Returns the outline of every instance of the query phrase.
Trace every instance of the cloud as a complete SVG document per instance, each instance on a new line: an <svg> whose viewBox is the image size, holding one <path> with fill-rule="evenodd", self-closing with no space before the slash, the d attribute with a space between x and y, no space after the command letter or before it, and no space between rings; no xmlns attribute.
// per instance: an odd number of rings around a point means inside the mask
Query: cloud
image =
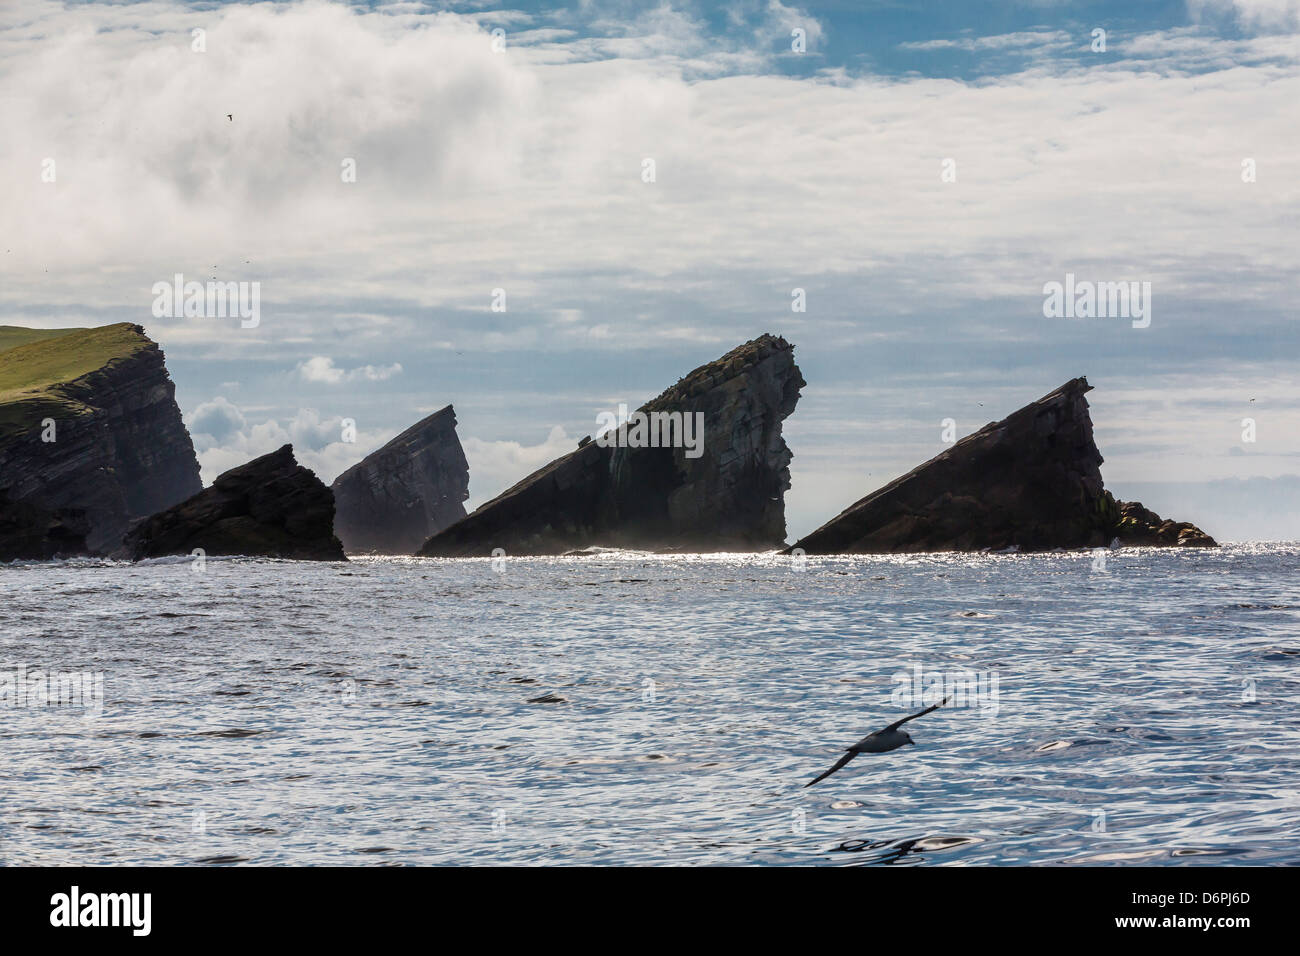
<svg viewBox="0 0 1300 956"><path fill-rule="evenodd" d="M959 50L966 52L1014 51L1021 52L1057 52L1087 46L1083 35L1073 35L1064 31L1035 30L988 36L969 36L958 38L941 38L923 41L910 41L899 44L900 49L920 51Z"/></svg>
<svg viewBox="0 0 1300 956"><path fill-rule="evenodd" d="M577 439L569 436L563 427L553 426L545 440L535 445L526 445L513 441L486 441L470 437L461 440L470 468L470 499L466 506L472 509L500 493L556 458L577 448Z"/></svg>
<svg viewBox="0 0 1300 956"><path fill-rule="evenodd" d="M251 331L226 321L149 320L151 334L228 358L273 354L318 364L299 373L321 384L350 379L320 352L325 336L350 334L388 345L372 376L432 338L492 349L602 343L614 351L633 347L646 314L727 311L749 324L792 286L835 276L870 285L873 315L888 322L923 303L941 309L1000 293L1026 294L1073 262L1135 271L1186 294L1238 301L1243 287L1281 290L1294 282L1287 186L1295 159L1277 124L1300 94L1295 57L1271 37L1225 42L1213 37L1146 33L1143 59L1125 65L1122 42L1104 65L1041 57L1030 70L969 84L927 77L727 75L698 79L693 66L714 47L702 20L667 6L644 14L641 56L556 62L581 40L513 46L494 54L487 28L456 14L382 16L320 3L233 5L201 10L165 3L92 7L34 3L32 20L1 28L0 122L25 134L0 141L0 176L10 185L0 227L26 240L8 255L0 301L36 310L83 302L149 303L149 285L178 271L261 281L262 325ZM1049 30L960 41L1002 50L1059 38ZM1234 63L1194 77L1181 72L1222 47ZM1248 149L1265 171L1248 190L1236 174ZM510 313L489 313L490 291L508 290ZM40 160L57 159L58 182L40 183ZM191 51L190 28L206 28L206 53ZM957 182L940 182L942 159L956 159ZM341 163L356 160L357 182L341 180ZM561 320L575 309L590 317L584 328ZM655 182L641 181L644 159L656 161ZM753 7L782 20L789 8ZM1228 256L1234 281L1219 280ZM78 63L76 84L62 64Z"/></svg>
<svg viewBox="0 0 1300 956"><path fill-rule="evenodd" d="M199 405L189 417L188 427L191 433L205 436L214 444L223 443L246 428L247 422L239 408L222 396L218 396L211 401Z"/></svg>
<svg viewBox="0 0 1300 956"><path fill-rule="evenodd" d="M317 356L300 363L296 370L302 381L333 385L357 381L384 381L402 372L402 366L398 362L386 367L367 365L347 370L336 367L332 359L324 356Z"/></svg>
<svg viewBox="0 0 1300 956"><path fill-rule="evenodd" d="M1244 28L1280 32L1300 30L1300 0L1188 0L1187 4L1190 15L1197 20L1208 14L1214 16L1231 16Z"/></svg>
<svg viewBox="0 0 1300 956"><path fill-rule="evenodd" d="M224 397L218 396L211 401L200 404L188 418L188 426L199 459L203 483L209 484L222 473L287 444L292 444L297 462L314 471L327 485L340 473L393 436L379 432L358 430L355 442L344 442L344 419L340 417L322 417L316 409L301 408L290 418L283 421L272 418L250 423L247 413Z"/></svg>

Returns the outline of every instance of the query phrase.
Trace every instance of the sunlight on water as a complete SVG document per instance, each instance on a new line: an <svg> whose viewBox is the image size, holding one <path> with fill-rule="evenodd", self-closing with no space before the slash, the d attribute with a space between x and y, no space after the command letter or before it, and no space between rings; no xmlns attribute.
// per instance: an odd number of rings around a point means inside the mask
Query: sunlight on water
<svg viewBox="0 0 1300 956"><path fill-rule="evenodd" d="M1299 831L1300 546L1234 545L1217 551L1125 550L1109 554L1101 571L1089 553L808 558L608 552L577 558L482 560L360 559L345 565L214 558L197 574L187 559L1 566L0 673L7 679L0 756L8 780L0 827L7 864L184 863L323 863L1100 864L1293 863ZM812 789L802 788L859 738L920 707L901 697L934 678L974 682L964 699L908 725L917 746L859 758ZM29 685L47 671L102 674L102 706L16 706L18 670Z"/></svg>

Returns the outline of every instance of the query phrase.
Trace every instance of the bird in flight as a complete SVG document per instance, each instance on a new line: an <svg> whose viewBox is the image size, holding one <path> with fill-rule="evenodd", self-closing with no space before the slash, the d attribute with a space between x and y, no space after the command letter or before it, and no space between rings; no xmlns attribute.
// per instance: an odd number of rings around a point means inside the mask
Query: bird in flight
<svg viewBox="0 0 1300 956"><path fill-rule="evenodd" d="M868 735L846 750L845 754L828 770L807 784L805 788L817 783L839 770L860 753L881 753L891 751L905 745L915 745L913 740L907 732L899 730L902 724L929 713L941 707L951 699L951 694L940 702L895 722L880 730Z"/></svg>

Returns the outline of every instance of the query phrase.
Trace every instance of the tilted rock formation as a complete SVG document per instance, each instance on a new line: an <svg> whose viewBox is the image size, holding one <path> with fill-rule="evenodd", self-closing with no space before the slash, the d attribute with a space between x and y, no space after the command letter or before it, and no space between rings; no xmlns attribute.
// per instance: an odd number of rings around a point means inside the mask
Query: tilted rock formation
<svg viewBox="0 0 1300 956"><path fill-rule="evenodd" d="M782 545L785 536L784 493L790 486L789 466L792 456L781 435L781 422L792 413L805 383L793 359L793 347L782 338L764 335L695 370L638 411L645 413L701 413L703 438L695 458L686 447L629 447L637 438L626 425L618 429L619 448L584 438L578 449L548 464L458 523L429 539L418 553L427 556L487 556L499 547L511 555L547 555L591 546L693 550L762 550Z"/></svg>
<svg viewBox="0 0 1300 956"><path fill-rule="evenodd" d="M160 348L136 325L121 323L92 329L34 330L0 326L0 488L12 508L25 504L33 514L81 511L85 521L83 550L105 554L118 546L131 521L181 501L202 489L197 458L180 413ZM65 535L52 531L51 547L59 554L71 543Z"/></svg>
<svg viewBox="0 0 1300 956"><path fill-rule="evenodd" d="M189 554L200 548L207 555L245 555L307 560L346 560L340 541L333 534L334 504L332 492L311 471L296 463L290 444L220 475L211 486L185 501L136 524L128 534L118 556L137 560L168 555Z"/></svg>
<svg viewBox="0 0 1300 956"><path fill-rule="evenodd" d="M469 497L468 464L456 432L457 419L450 404L412 426L341 474L332 485L335 501L335 532L348 553L412 554L427 538L465 517L464 501Z"/></svg>
<svg viewBox="0 0 1300 956"><path fill-rule="evenodd" d="M1118 536L1121 544L1214 544L1213 539L1189 525L1175 525L1172 537L1163 530L1153 534L1146 518L1105 492L1085 393L1092 389L1081 376L1003 420L985 426L919 467L865 497L792 547L808 554L994 550L1017 548L1024 551L1104 546Z"/></svg>

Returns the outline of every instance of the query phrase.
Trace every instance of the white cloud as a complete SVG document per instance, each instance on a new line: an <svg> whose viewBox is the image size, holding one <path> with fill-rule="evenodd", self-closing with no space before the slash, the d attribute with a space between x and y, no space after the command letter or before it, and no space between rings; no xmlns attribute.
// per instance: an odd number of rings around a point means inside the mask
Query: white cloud
<svg viewBox="0 0 1300 956"><path fill-rule="evenodd" d="M911 41L900 43L898 48L917 51L958 50L966 52L1003 52L1007 51L1047 53L1087 47L1087 34L1073 35L1063 31L1035 30L1007 34L953 38L941 38L923 41Z"/></svg>
<svg viewBox="0 0 1300 956"><path fill-rule="evenodd" d="M578 40L492 50L487 29L454 14L380 16L320 3L192 8L165 3L68 7L43 1L0 23L0 122L25 134L0 140L0 176L13 187L0 210L0 230L25 238L7 259L1 301L36 309L85 300L148 304L150 284L178 272L261 281L261 327L244 331L233 321L145 320L161 341L227 357L320 355L322 323L388 346L390 358L356 374L381 377L405 350L436 338L490 349L597 340L622 350L639 341L638 312L610 304L671 287L704 309L762 314L782 283L836 274L869 283L876 316L914 307L921 290L931 306L1038 288L1067 261L1136 272L1187 293L1235 300L1247 283L1283 289L1296 278L1290 249L1295 150L1282 123L1300 92L1294 57L1274 36L1227 42L1175 33L1142 35L1144 59L1125 65L1122 42L1102 69L1043 57L1031 71L970 84L948 80L740 75L695 79L692 65L714 54L699 19L664 6L645 14L650 45L639 59L559 60ZM320 317L337 301L362 301L383 321ZM1181 71L1221 47L1237 65L1194 76ZM996 48L1057 38L1051 32L971 39ZM1261 162L1260 182L1243 188L1236 171L1247 150ZM498 318L488 312L490 289L507 288L512 312ZM324 383L353 374L330 365L300 373ZM588 329L556 318L590 302ZM190 51L190 27L207 29L207 53ZM1226 253L1243 265L1229 284L1218 276ZM57 183L40 183L40 161L57 159ZM956 159L958 182L941 184L939 162ZM356 159L357 183L341 182L340 163ZM641 182L641 164L656 160L657 182Z"/></svg>
<svg viewBox="0 0 1300 956"><path fill-rule="evenodd" d="M337 367L330 357L316 356L298 364L296 371L302 380L308 382L333 385L357 381L384 381L402 372L402 365L398 363L385 367L366 365L348 370Z"/></svg>
<svg viewBox="0 0 1300 956"><path fill-rule="evenodd" d="M544 441L535 445L526 445L513 441L486 441L470 437L461 440L470 468L470 485L471 497L466 506L471 510L505 490L554 459L575 449L578 440L567 435L565 429L554 425Z"/></svg>
<svg viewBox="0 0 1300 956"><path fill-rule="evenodd" d="M226 441L246 428L247 422L239 408L222 396L218 396L211 401L199 405L189 418L188 427L192 434L202 435L216 444Z"/></svg>
<svg viewBox="0 0 1300 956"><path fill-rule="evenodd" d="M317 410L303 407L289 420L282 422L273 418L253 423L246 412L221 395L201 405L188 417L187 423L199 460L203 482L209 484L222 473L287 444L292 444L297 462L312 470L328 485L339 473L394 436L358 429L355 442L343 442L344 430L342 416L323 418Z"/></svg>
<svg viewBox="0 0 1300 956"><path fill-rule="evenodd" d="M1251 29L1259 29L1273 31L1300 30L1300 0L1188 0L1187 5L1190 14L1197 20L1207 14L1233 16L1241 26Z"/></svg>

